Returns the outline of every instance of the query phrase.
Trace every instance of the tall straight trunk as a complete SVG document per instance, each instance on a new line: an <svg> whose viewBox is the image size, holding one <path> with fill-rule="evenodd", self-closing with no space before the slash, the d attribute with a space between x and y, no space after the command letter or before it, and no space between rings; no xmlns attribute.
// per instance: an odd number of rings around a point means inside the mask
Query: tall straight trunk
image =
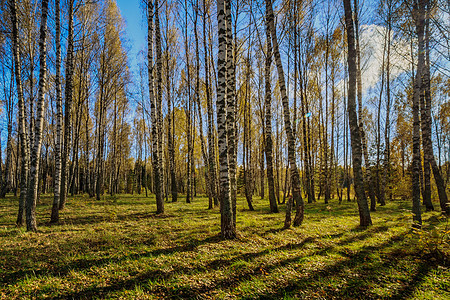
<svg viewBox="0 0 450 300"><path fill-rule="evenodd" d="M431 106L432 106L431 95L430 60L430 21L431 1L425 0L425 65L423 71L423 78L424 102L423 109L421 111L422 135L424 158L426 157L431 166L433 173L438 193L441 210L448 215L450 215L450 204L446 192L445 183L442 176L441 171L437 163L433 152L432 137L432 125ZM425 166L425 159L424 164Z"/></svg>
<svg viewBox="0 0 450 300"><path fill-rule="evenodd" d="M261 133L259 139L259 154L258 152L259 158L259 180L260 180L259 184L260 188L259 195L261 199L265 199L265 166L264 162L265 148L265 127L264 123L265 115L264 117L265 112L264 105L262 101L261 90L262 90L261 83L263 81L262 68L262 61L261 56L258 55L258 81L257 96L259 107L259 116L261 127Z"/></svg>
<svg viewBox="0 0 450 300"><path fill-rule="evenodd" d="M219 150L219 163L220 167L219 171L220 177L219 193L221 217L221 236L225 239L231 239L236 238L236 228L233 219L233 211L230 190L229 168L228 149L229 137L227 133L230 130L227 125L228 114L226 97L228 82L227 83L228 64L226 52L227 44L227 38L226 29L232 24L227 24L225 9L225 3L231 0L217 0L217 7L218 35L218 41L219 47L217 64L218 64L217 102L216 100L217 110L218 144Z"/></svg>
<svg viewBox="0 0 450 300"><path fill-rule="evenodd" d="M86 140L85 149L85 167L86 172L85 176L86 180L86 190L89 195L89 197L93 197L93 190L91 187L91 172L90 159L90 155L89 151L90 145L89 123L89 100L87 97L86 102L86 107L85 134L85 142Z"/></svg>
<svg viewBox="0 0 450 300"><path fill-rule="evenodd" d="M5 198L7 193L11 186L11 180L10 176L11 170L11 159L12 161L11 154L12 147L11 143L12 121L9 117L8 119L7 140L7 153L5 165L5 171L3 175L4 176L0 176L0 198ZM0 166L0 173L2 173L1 168L1 163ZM0 157L1 155L1 150L0 152Z"/></svg>
<svg viewBox="0 0 450 300"><path fill-rule="evenodd" d="M422 137L423 157L423 187L422 191L423 205L425 205L427 211L433 211L434 209L431 198L431 157L429 153L428 142L432 142L428 140L428 134L431 133L431 129L428 124L425 100L425 88L426 82L425 75L426 74L422 73L422 82L419 100L420 102L419 106L420 108L420 120ZM425 72L425 70L422 71Z"/></svg>
<svg viewBox="0 0 450 300"><path fill-rule="evenodd" d="M113 117L112 140L113 138L112 145L112 155L113 161L117 162L117 109L117 97L116 92L114 97L113 112ZM114 196L116 192L115 185L116 180L115 175L115 167L111 165L111 183L109 191L111 196ZM141 157L139 155L138 157L138 161L141 161ZM141 149L142 145L137 146ZM138 152L141 153L141 151Z"/></svg>
<svg viewBox="0 0 450 300"><path fill-rule="evenodd" d="M164 203L162 195L162 187L163 183L161 179L160 168L159 163L160 163L158 147L158 134L159 136L158 127L157 106L154 91L154 81L153 74L154 70L153 59L153 27L154 7L152 1L148 1L147 11L148 15L148 79L151 116L152 146L152 158L154 190L156 198L157 209L155 213L160 214L164 213ZM155 5L158 3L155 0Z"/></svg>
<svg viewBox="0 0 450 300"><path fill-rule="evenodd" d="M104 176L103 169L104 171L104 159L105 137L105 125L104 123L106 111L105 105L104 92L104 87L102 83L99 99L100 104L99 105L99 110L97 141L97 152L96 175L96 187L95 185L96 193L96 199L99 200L103 190Z"/></svg>
<svg viewBox="0 0 450 300"><path fill-rule="evenodd" d="M197 29L198 11L199 10L198 3L196 0L194 10L194 32L195 46L196 68L195 95L194 96L197 107L199 120L199 133L200 137L201 151L204 163L205 169L204 171L205 177L206 193L209 200L209 208L212 208L213 200L210 181L211 178L209 172L209 163L208 158L203 131L203 124L202 111L200 103L200 62L199 45L199 41Z"/></svg>
<svg viewBox="0 0 450 300"><path fill-rule="evenodd" d="M162 104L162 56L161 35L161 31L159 17L159 1L155 0L154 6L155 12L155 31L156 53L157 58L156 65L156 88L157 86L156 95L156 115L157 137L153 137L157 139L157 159L158 161L156 167L158 168L160 189L160 195L157 199L157 213L164 213L164 204L163 193L164 181L163 162L162 139L163 135Z"/></svg>
<svg viewBox="0 0 450 300"><path fill-rule="evenodd" d="M191 92L190 88L191 80L189 52L188 39L188 21L187 0L185 0L185 32L185 47L186 69L186 75L187 79L186 83L187 95L185 111L186 115L186 127L187 149L187 159L186 168L187 172L186 193L186 203L191 203L193 191L192 188L192 180L193 182L192 173L192 162L191 149L193 149L192 126L193 128L191 112L192 108Z"/></svg>
<svg viewBox="0 0 450 300"><path fill-rule="evenodd" d="M273 149L272 134L272 116L271 109L272 101L271 97L272 93L271 86L271 69L272 53L271 38L269 30L268 18L266 15L266 42L267 46L265 62L265 70L264 74L265 82L265 100L264 104L265 112L265 125L264 127L265 131L264 135L265 145L265 153L267 169L267 173L269 197L270 211L273 213L277 213L278 211L277 203L275 195L274 185L273 164L272 147Z"/></svg>
<svg viewBox="0 0 450 300"><path fill-rule="evenodd" d="M174 134L176 134L172 131L174 120L172 116L172 100L171 89L172 87L170 79L170 70L171 72L170 64L169 47L169 43L167 43L166 56L166 85L167 101L168 113L167 111L168 128L167 135L168 145L169 165L169 169L171 186L172 202L177 202L178 193L176 181L175 164ZM169 28L167 28L166 36L169 36ZM166 5L166 14L168 13L168 9Z"/></svg>
<svg viewBox="0 0 450 300"><path fill-rule="evenodd" d="M61 184L61 147L62 139L61 135L62 119L62 101L61 78L61 47L60 38L61 34L60 23L60 0L55 0L55 18L56 34L55 38L56 48L56 73L55 77L56 95L56 108L57 112L56 117L56 131L55 154L55 164L54 193L53 204L51 214L51 218L50 222L55 223L59 221L59 207Z"/></svg>
<svg viewBox="0 0 450 300"><path fill-rule="evenodd" d="M306 181L305 187L306 189L306 194L308 199L308 203L314 202L313 186L311 184L311 178L312 176L310 163L311 165L309 146L309 140L307 132L306 108L306 98L304 94L303 84L302 83L301 98L301 108L302 122L303 144L304 161L304 166Z"/></svg>
<svg viewBox="0 0 450 300"><path fill-rule="evenodd" d="M344 118L343 122L344 130L343 138L344 152L344 167L345 179L345 183L347 186L346 192L347 194L347 201L349 202L351 201L350 194L351 185L350 180L349 170L349 166L348 162L349 158L348 143L349 145L348 138L348 111L344 113ZM348 100L347 93L347 88L346 88L348 85L346 79L348 76L348 65L344 70L344 87L343 94L344 104L344 108L348 107L347 102L348 104L347 98Z"/></svg>
<svg viewBox="0 0 450 300"><path fill-rule="evenodd" d="M162 144L163 138L163 128L162 105L162 56L161 35L161 31L159 17L159 12L160 6L158 0L155 0L154 8L155 10L155 30L156 54L157 58L156 67L157 80L156 111L157 122L158 132L157 138L158 164L159 172L161 188L161 197L156 201L160 201L159 208L164 206L163 202L164 202L163 196L164 192L164 179L163 156ZM164 208L163 210L161 213L164 213Z"/></svg>
<svg viewBox="0 0 450 300"><path fill-rule="evenodd" d="M306 91L308 86L306 72L308 65L307 58L305 61L300 54L299 57L299 69L300 93L302 122L303 144L304 161L305 178L306 176L305 185L305 189L309 204L315 202L314 179L314 172L312 160L311 147L311 134L308 114L310 113L309 110L307 95Z"/></svg>
<svg viewBox="0 0 450 300"><path fill-rule="evenodd" d="M423 53L424 49L424 27L425 19L424 21L425 1L423 0L419 0L418 3L415 3L413 9L413 16L415 20L416 31L418 40L418 56L417 69L415 77L414 86L413 105L412 109L413 117L413 147L412 170L412 196L413 206L412 210L413 214L413 226L420 228L422 224L420 201L420 171L421 167L420 146L420 121L419 117L420 105L420 100L423 84L422 79L424 67L424 57Z"/></svg>
<svg viewBox="0 0 450 300"><path fill-rule="evenodd" d="M385 72L386 68L385 65L386 55L386 51L388 40L388 30L386 30L384 41L382 60L381 71L382 78L381 79L381 85L378 105L377 110L377 135L376 142L377 146L376 153L376 185L377 197L380 204L384 199L384 195L381 196L383 187L381 187L380 180L380 166L381 144L381 110L383 95L385 80ZM375 210L375 203L371 203L371 210Z"/></svg>
<svg viewBox="0 0 450 300"><path fill-rule="evenodd" d="M427 211L435 210L431 199L431 168L430 166L432 158L430 154L430 148L428 145L429 141L431 144L431 124L428 123L427 109L425 101L425 96L427 88L426 69L425 71L426 66L425 57L424 59L424 65L422 68L422 82L420 86L420 115L420 119L422 136L423 158L423 186L422 193L423 203L425 206ZM428 0L423 1L423 7L418 9L423 10L422 14L424 19L424 30L426 30L427 25L428 21L426 16L427 4ZM424 39L424 44L422 48L425 52L425 45L426 41ZM425 35L423 38L426 39Z"/></svg>
<svg viewBox="0 0 450 300"><path fill-rule="evenodd" d="M276 177L275 184L275 196L278 204L281 204L280 197L280 173L279 169L280 161L280 150L281 150L279 123L279 102L277 101L276 111L275 126L276 130L275 135L276 136L275 141L276 139L275 146L276 144L275 151L275 179Z"/></svg>
<svg viewBox="0 0 450 300"><path fill-rule="evenodd" d="M274 21L274 15L271 0L265 0L269 28L266 30L270 29L273 47L273 51L278 73L278 80L283 107L284 123L288 144L288 155L291 177L292 190L293 200L296 206L296 215L293 222L294 227L302 224L304 217L304 203L301 194L300 179L297 167L295 147L295 140L293 135L290 117L290 113L289 100L287 96L284 73L279 48ZM289 222L285 222L285 227L289 227Z"/></svg>
<svg viewBox="0 0 450 300"><path fill-rule="evenodd" d="M391 42L392 23L391 19L392 13L392 2L388 1L387 30L387 46L386 69L386 106L385 129L384 134L385 142L385 146L383 164L383 175L381 187L381 192L379 201L381 206L384 206L386 203L386 188L389 184L390 170L390 115L391 103L390 80L390 70L391 66L390 62ZM390 198L390 194L391 195L388 188L388 194Z"/></svg>
<svg viewBox="0 0 450 300"><path fill-rule="evenodd" d="M174 159L175 159L173 134L172 133L172 122L174 122L172 118L171 95L170 90L171 88L169 74L169 70L167 68L167 96L168 114L167 112L168 126L167 137L168 143L169 165L170 178L171 186L172 202L177 202L177 198L178 194L176 180ZM167 58L167 65L169 64L169 60Z"/></svg>
<svg viewBox="0 0 450 300"><path fill-rule="evenodd" d="M265 198L265 169L264 158L265 150L264 152L265 146L265 140L264 135L265 129L263 126L263 133L261 134L260 141L260 161L259 159L260 165L260 198L263 199Z"/></svg>
<svg viewBox="0 0 450 300"><path fill-rule="evenodd" d="M253 181L251 169L252 165L251 158L251 147L252 143L251 134L251 98L250 94L251 64L251 47L248 48L246 63L245 82L244 109L244 134L243 151L243 155L244 163L243 161L244 171L244 182L245 194L248 206L250 211L253 211L254 209L252 202L253 190L252 192ZM249 46L251 43L251 39L252 25L250 22L249 29Z"/></svg>
<svg viewBox="0 0 450 300"><path fill-rule="evenodd" d="M10 91L6 92L6 80L4 79L3 81L5 85L4 88L5 94L4 94L7 99L5 99L6 104L7 126L7 143L6 158L4 179L2 183L0 180L0 198L5 198L7 192L9 192L12 186L12 164L13 162L12 151L13 153L12 144L13 115L14 107L13 91L14 77L14 73L11 69L11 74L9 86L9 90ZM3 72L3 76L5 76L5 72Z"/></svg>
<svg viewBox="0 0 450 300"><path fill-rule="evenodd" d="M205 90L206 94L207 114L208 129L207 130L208 148L208 152L209 180L209 188L211 192L213 198L213 202L210 208L214 206L218 205L217 193L216 180L216 158L214 140L213 112L210 83L209 82L210 78L209 69L208 48L207 45L206 24L207 12L206 1L203 1L203 10L204 14L203 19L203 30L205 70Z"/></svg>
<svg viewBox="0 0 450 300"><path fill-rule="evenodd" d="M250 67L249 63L250 57L248 57L247 66L247 76L246 80L247 84L244 107L244 133L243 154L244 164L243 162L244 170L244 183L245 195L250 212L254 210L252 200L253 190L252 192L253 181L251 169L251 113L251 106L249 97L248 92L249 92L250 72Z"/></svg>
<svg viewBox="0 0 450 300"><path fill-rule="evenodd" d="M14 196L17 197L17 192L19 188L20 184L20 176L22 175L22 171L19 171L19 162L21 159L21 153L20 149L21 145L20 140L20 134L18 131L19 138L16 144L16 148L15 167L16 173L14 177L15 180L14 185ZM19 126L20 128L20 123Z"/></svg>
<svg viewBox="0 0 450 300"><path fill-rule="evenodd" d="M34 139L31 151L30 164L30 176L26 200L26 219L27 231L37 231L36 215L35 211L38 194L39 178L40 157L42 142L42 132L44 120L44 102L47 72L46 67L46 57L47 53L46 46L47 20L48 4L48 0L43 0L41 6L41 21L40 28L39 51L40 65L39 78L39 87L34 136Z"/></svg>
<svg viewBox="0 0 450 300"><path fill-rule="evenodd" d="M9 4L10 8L10 13L12 28L12 48L14 59L14 69L18 99L19 121L18 127L20 143L21 165L19 207L18 216L16 222L17 226L22 226L24 223L25 200L27 192L28 162L28 150L25 131L26 127L25 105L24 98L22 81L20 53L18 35L17 5L15 0L10 0Z"/></svg>
<svg viewBox="0 0 450 300"><path fill-rule="evenodd" d="M361 165L362 160L361 145L361 133L360 128L358 125L358 119L356 111L356 85L357 69L356 62L357 54L355 46L355 34L352 16L352 10L350 0L344 0L345 20L347 36L348 54L347 60L349 76L348 105L348 110L351 141L354 179L355 193L356 193L360 219L360 226L368 226L372 224L370 213L364 189L364 183ZM355 11L359 8L355 7Z"/></svg>
<svg viewBox="0 0 450 300"><path fill-rule="evenodd" d="M71 125L71 112L73 93L73 80L74 40L73 16L74 12L74 0L69 0L69 10L68 43L68 47L66 61L66 74L65 97L65 107L64 130L64 139L62 156L61 175L61 181L60 196L59 209L62 210L65 206L67 198L69 157Z"/></svg>
<svg viewBox="0 0 450 300"><path fill-rule="evenodd" d="M226 26L225 30L226 36L226 53L227 73L226 81L227 79L226 91L227 113L227 127L228 149L229 172L231 200L232 204L233 218L234 227L236 227L236 205L237 197L236 174L237 163L236 156L237 143L236 112L237 107L235 91L236 80L235 77L235 49L233 41L231 7L231 1L225 0L225 10Z"/></svg>
<svg viewBox="0 0 450 300"><path fill-rule="evenodd" d="M328 118L329 114L328 103L328 82L329 78L328 76L329 54L329 45L328 22L329 22L327 18L327 29L325 59L325 77L326 81L325 86L325 116L324 120L325 124L324 126L323 136L324 146L325 144L324 153L324 169L325 173L324 177L325 181L325 186L324 197L325 203L328 203L331 197L331 167L329 168L329 162L328 153L329 149L328 145ZM331 161L330 166L333 166ZM330 149L333 149L332 146Z"/></svg>
<svg viewBox="0 0 450 300"><path fill-rule="evenodd" d="M365 174L363 173L366 188L367 188L371 203L370 208L372 211L376 211L376 197L374 187L374 182L372 174L372 166L370 161L369 156L367 141L363 124L363 119L362 88L361 61L361 55L359 39L359 20L358 15L359 9L358 0L354 0L354 37L355 41L356 63L356 74L357 88L358 110L358 125L360 132L360 136L361 142L362 152L364 156L364 162L366 167Z"/></svg>

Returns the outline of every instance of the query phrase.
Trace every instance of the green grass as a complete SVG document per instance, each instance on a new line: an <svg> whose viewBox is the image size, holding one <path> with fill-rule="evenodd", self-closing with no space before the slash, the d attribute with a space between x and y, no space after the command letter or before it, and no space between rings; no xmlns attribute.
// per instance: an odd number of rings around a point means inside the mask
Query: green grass
<svg viewBox="0 0 450 300"><path fill-rule="evenodd" d="M411 232L410 203L395 201L371 214L374 225L365 230L357 227L359 220L355 203L307 204L304 224L298 228L282 230L284 213L269 214L267 201L254 198L255 212L247 211L244 199L238 198L238 239L224 242L218 237L220 217L218 209L207 210L207 198L196 198L192 204L182 202L165 204L166 214L159 216L155 214L155 199L134 195L121 195L115 199L107 197L99 201L80 196L75 198L69 197L67 208L62 212L60 225L48 225L52 195L45 195L37 209L39 233L30 233L14 226L18 199L11 197L0 200L0 299L89 299L93 298L148 299L350 299L450 299L450 269L445 241L448 237L447 221L437 212L424 213L424 231Z"/></svg>

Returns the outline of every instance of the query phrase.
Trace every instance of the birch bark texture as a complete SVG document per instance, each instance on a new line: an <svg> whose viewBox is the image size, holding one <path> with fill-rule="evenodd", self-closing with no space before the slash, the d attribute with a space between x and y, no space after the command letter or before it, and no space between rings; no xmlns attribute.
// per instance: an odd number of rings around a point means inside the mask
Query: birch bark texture
<svg viewBox="0 0 450 300"><path fill-rule="evenodd" d="M153 36L154 30L153 26L154 8L152 1L148 1L147 9L148 19L148 57L147 55L148 63L148 77L149 97L150 103L152 147L152 156L154 191L156 198L157 209L155 213L160 214L164 213L164 204L162 194L162 184L160 173L159 161L158 139L159 131L158 133L157 111L154 90L154 78L153 74L154 70L153 57Z"/></svg>
<svg viewBox="0 0 450 300"><path fill-rule="evenodd" d="M53 204L51 214L51 218L50 222L55 223L59 221L59 209L61 182L61 151L62 137L61 133L62 129L62 101L61 78L61 47L60 38L61 34L60 19L60 0L55 0L55 20L56 34L55 38L56 50L56 72L55 76L56 96L56 108L57 112L56 117L56 132L55 155L55 170L54 189L54 193Z"/></svg>
<svg viewBox="0 0 450 300"><path fill-rule="evenodd" d="M67 200L68 176L68 167L71 127L71 115L73 92L73 80L74 40L73 16L74 14L74 0L69 0L69 9L68 13L69 17L68 32L68 44L66 60L66 69L65 102L64 131L64 140L62 156L61 173L60 201L59 206L60 210L64 209Z"/></svg>
<svg viewBox="0 0 450 300"><path fill-rule="evenodd" d="M217 109L218 150L219 152L219 194L221 218L221 236L225 239L231 239L236 238L236 228L233 221L233 212L230 188L228 147L229 137L226 131L233 130L227 127L228 112L227 105L227 87L230 83L227 80L228 69L226 52L227 50L227 41L226 28L231 24L227 24L225 11L226 3L231 0L217 0L217 7L218 35L218 43L217 78L218 82L217 89L217 99L216 103Z"/></svg>
<svg viewBox="0 0 450 300"><path fill-rule="evenodd" d="M39 74L39 87L35 126L34 139L31 151L30 164L30 178L28 184L26 203L26 223L27 231L37 231L36 212L36 203L38 195L39 181L40 156L42 143L42 131L44 120L45 89L47 82L47 70L46 59L47 51L46 46L48 6L48 0L43 0L41 6L41 19L39 45L39 65L40 69Z"/></svg>
<svg viewBox="0 0 450 300"><path fill-rule="evenodd" d="M273 152L272 130L271 95L272 92L271 87L271 71L272 53L271 38L270 33L267 29L269 29L268 22L268 18L266 17L266 41L267 47L265 61L264 77L265 85L265 98L264 104L265 116L264 137L265 145L264 150L266 159L267 171L268 186L270 211L275 214L278 210L275 194L274 186L273 163Z"/></svg>
<svg viewBox="0 0 450 300"><path fill-rule="evenodd" d="M25 220L24 216L25 210L25 200L27 191L28 169L28 154L27 139L25 130L26 128L25 121L25 105L22 81L20 53L18 38L17 4L15 0L10 0L9 3L10 13L12 28L12 49L14 60L14 69L18 99L18 107L19 122L18 126L20 145L21 160L20 181L19 209L16 224L18 226L24 225Z"/></svg>
<svg viewBox="0 0 450 300"><path fill-rule="evenodd" d="M372 225L371 217L365 192L362 168L361 133L360 128L358 125L358 117L356 111L356 79L357 75L355 39L355 35L352 9L350 0L343 0L344 4L346 30L347 34L347 40L348 54L347 59L349 79L348 97L347 106L350 131L352 154L352 158L354 178L354 186L357 199L360 221L360 226L366 227Z"/></svg>
<svg viewBox="0 0 450 300"><path fill-rule="evenodd" d="M266 29L271 33L271 38L273 46L273 53L278 73L278 82L282 101L284 120L284 125L288 142L288 157L290 169L293 201L294 201L296 208L296 214L293 223L294 226L299 226L302 224L304 217L304 202L301 193L301 184L296 160L295 141L292 129L290 117L289 102L286 89L285 78L279 47L274 20L274 14L271 0L265 0L266 8L266 12L268 21L267 24L270 27ZM287 227L287 223L285 221L285 227Z"/></svg>

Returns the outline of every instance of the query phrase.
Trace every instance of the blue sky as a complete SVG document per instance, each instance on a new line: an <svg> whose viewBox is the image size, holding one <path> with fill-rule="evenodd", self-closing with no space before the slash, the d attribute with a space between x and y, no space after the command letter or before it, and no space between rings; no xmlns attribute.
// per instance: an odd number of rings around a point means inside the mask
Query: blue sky
<svg viewBox="0 0 450 300"><path fill-rule="evenodd" d="M122 16L126 23L127 38L129 42L128 46L130 47L129 60L130 58L130 66L133 73L133 79L137 79L138 74L137 59L137 53L145 47L146 43L147 34L146 33L146 23L143 19L143 14L141 6L141 0L116 0ZM134 80L135 82L139 82L139 80Z"/></svg>

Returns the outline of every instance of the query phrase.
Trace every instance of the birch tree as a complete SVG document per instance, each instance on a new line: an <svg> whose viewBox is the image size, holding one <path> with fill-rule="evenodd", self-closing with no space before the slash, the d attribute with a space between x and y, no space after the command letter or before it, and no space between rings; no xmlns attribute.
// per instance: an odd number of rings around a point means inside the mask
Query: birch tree
<svg viewBox="0 0 450 300"><path fill-rule="evenodd" d="M273 48L273 52L277 69L279 87L282 101L284 120L284 124L288 145L288 157L290 170L292 189L292 200L294 201L296 208L296 213L293 224L294 226L298 226L302 224L304 217L304 204L301 192L300 178L297 166L295 147L295 140L293 135L290 117L289 99L288 98L286 89L285 78L279 47L275 25L273 9L271 0L266 0L265 2L266 12L268 20L267 24L269 27L266 31L270 31ZM290 219L286 218L285 224L285 228L290 227Z"/></svg>
<svg viewBox="0 0 450 300"><path fill-rule="evenodd" d="M56 108L57 112L56 117L56 133L55 156L55 167L54 190L54 196L52 209L51 214L51 223L55 223L59 221L59 209L60 195L61 185L60 187L61 179L61 155L62 133L61 135L62 127L62 103L61 76L60 70L61 68L61 49L60 38L61 34L60 17L60 0L55 0L55 21L56 31L55 35L56 51L56 72L55 76L56 96Z"/></svg>
<svg viewBox="0 0 450 300"><path fill-rule="evenodd" d="M164 213L164 204L162 194L162 183L161 179L158 154L159 154L158 147L158 129L156 105L154 89L154 81L153 74L154 70L153 57L153 36L154 28L153 30L154 7L152 1L148 1L147 7L148 27L148 66L148 79L151 121L152 141L152 157L154 188L157 206L157 213L160 214Z"/></svg>
<svg viewBox="0 0 450 300"><path fill-rule="evenodd" d="M228 24L225 10L230 0L217 0L218 44L219 42L219 48L217 64L218 73L217 98L217 120L218 138L220 173L219 193L221 217L221 234L223 239L232 239L236 237L236 228L233 219L233 210L230 190L229 157L229 143L230 138L227 133L230 129L228 126L228 116L231 109L227 107L227 93L230 82L226 82L230 63L227 59L226 50L227 52L227 36L226 32Z"/></svg>
<svg viewBox="0 0 450 300"><path fill-rule="evenodd" d="M39 58L40 56L39 65L40 69L39 74L39 88L36 115L36 120L34 136L34 142L31 149L30 166L30 178L27 191L26 206L26 219L27 231L37 231L36 215L35 211L38 192L40 157L42 142L42 132L44 120L44 108L47 71L46 61L47 57L46 41L47 31L47 22L48 0L43 0L41 6L41 21L40 28L39 51Z"/></svg>
<svg viewBox="0 0 450 300"><path fill-rule="evenodd" d="M273 146L272 137L272 117L271 108L272 104L271 97L272 92L271 85L271 73L272 51L272 47L271 38L269 30L269 20L266 16L266 43L267 47L266 51L264 75L265 81L265 100L264 104L265 114L264 138L265 144L265 152L267 171L268 186L270 210L273 214L274 213L278 212L277 202L276 200L274 188L273 161L272 150Z"/></svg>
<svg viewBox="0 0 450 300"><path fill-rule="evenodd" d="M19 33L18 29L17 4L15 0L10 0L9 3L10 13L12 28L12 49L14 60L14 71L15 75L18 100L19 114L18 127L20 143L21 165L19 207L18 216L16 222L17 226L22 226L25 221L24 215L25 211L25 200L27 192L28 168L28 150L25 131L26 127L25 107L23 90L21 66L19 43L18 38Z"/></svg>
<svg viewBox="0 0 450 300"><path fill-rule="evenodd" d="M358 125L358 117L356 111L356 89L357 67L356 63L357 55L355 44L355 32L353 20L353 15L350 0L344 0L345 21L347 37L348 54L347 59L349 78L348 101L347 106L351 140L352 155L353 171L355 179L354 180L355 191L357 199L360 219L360 226L368 226L372 224L370 213L365 193L363 175L361 165L362 160L361 143L361 133L360 128Z"/></svg>

